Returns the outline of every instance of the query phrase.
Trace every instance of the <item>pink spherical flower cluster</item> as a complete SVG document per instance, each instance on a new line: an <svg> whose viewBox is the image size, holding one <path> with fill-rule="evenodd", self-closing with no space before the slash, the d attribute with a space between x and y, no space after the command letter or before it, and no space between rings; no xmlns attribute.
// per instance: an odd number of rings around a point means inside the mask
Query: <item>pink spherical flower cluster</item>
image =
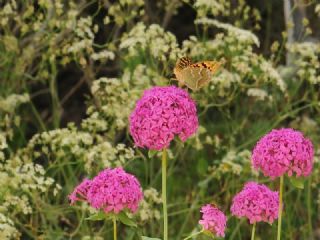
<svg viewBox="0 0 320 240"><path fill-rule="evenodd" d="M273 130L259 140L253 151L252 158L252 162L255 169L260 169L265 176L270 176L272 179L284 175L286 172L290 177L294 173L298 176L307 176L311 173L313 166L313 157L314 153L313 146L310 140L304 137L301 132L290 129L285 129Z"/></svg>
<svg viewBox="0 0 320 240"><path fill-rule="evenodd" d="M244 189L234 197L232 202L231 211L232 215L239 217L244 217L248 218L251 224L262 221L271 223L278 218L279 204L279 195L277 191L272 191L266 186L262 184L258 184L254 182L248 182L244 187Z"/></svg>
<svg viewBox="0 0 320 240"><path fill-rule="evenodd" d="M71 204L73 204L77 201L87 201L87 193L89 189L91 184L91 180L87 179L85 179L76 187L75 187L74 191L69 195L69 199L71 202Z"/></svg>
<svg viewBox="0 0 320 240"><path fill-rule="evenodd" d="M134 140L136 146L143 147L154 150L161 150L168 147L175 136L178 135L182 141L184 141L193 134L195 133L198 127L198 120L195 102L190 97L188 93L184 90L173 86L167 87L154 87L145 91L142 98L137 102L136 107L130 117L130 132Z"/></svg>
<svg viewBox="0 0 320 240"><path fill-rule="evenodd" d="M113 169L106 169L102 171L95 177L91 180L85 179L81 184L77 186L74 190L69 196L72 205L77 201L87 201L93 208L100 209L107 213L118 213L123 210L127 209L134 213L138 208L139 203L143 197L142 190L140 184L136 178L132 175L127 173L120 167Z"/></svg>
<svg viewBox="0 0 320 240"><path fill-rule="evenodd" d="M225 235L225 231L227 219L223 212L221 211L217 208L210 204L207 204L202 207L200 212L203 214L202 218L199 222L203 227L206 230L218 237L224 237Z"/></svg>

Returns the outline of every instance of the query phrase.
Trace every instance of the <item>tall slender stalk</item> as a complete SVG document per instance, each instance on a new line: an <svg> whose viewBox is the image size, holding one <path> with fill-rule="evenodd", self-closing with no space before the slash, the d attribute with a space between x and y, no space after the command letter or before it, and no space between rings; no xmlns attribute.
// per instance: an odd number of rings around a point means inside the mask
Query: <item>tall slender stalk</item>
<svg viewBox="0 0 320 240"><path fill-rule="evenodd" d="M281 176L280 179L280 189L279 204L279 208L278 223L277 240L281 240L281 233L282 219L283 203L283 199L282 201L283 195L283 190L284 180L284 176Z"/></svg>
<svg viewBox="0 0 320 240"><path fill-rule="evenodd" d="M308 182L307 198L307 202L308 216L308 222L309 232L309 236L310 240L312 240L314 239L313 235L312 218L312 209L311 196L312 198L311 191L311 186L312 180L310 175L310 179L309 177Z"/></svg>
<svg viewBox="0 0 320 240"><path fill-rule="evenodd" d="M117 240L117 228L116 219L117 218L113 217L113 235L114 235L113 239L116 240Z"/></svg>
<svg viewBox="0 0 320 240"><path fill-rule="evenodd" d="M254 240L255 239L255 235L256 223L254 223L252 229L251 240Z"/></svg>
<svg viewBox="0 0 320 240"><path fill-rule="evenodd" d="M163 149L162 156L162 195L163 213L163 238L164 240L168 240L168 223L167 206L167 192L166 188L167 174L167 154L166 149Z"/></svg>

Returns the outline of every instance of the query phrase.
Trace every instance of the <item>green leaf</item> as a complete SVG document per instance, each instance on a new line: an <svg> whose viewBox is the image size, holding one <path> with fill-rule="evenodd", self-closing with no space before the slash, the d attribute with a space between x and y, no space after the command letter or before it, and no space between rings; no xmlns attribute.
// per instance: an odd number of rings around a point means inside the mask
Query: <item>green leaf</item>
<svg viewBox="0 0 320 240"><path fill-rule="evenodd" d="M119 220L119 221L128 226L135 227L137 227L137 224L130 218L128 216L125 212L120 212L117 216Z"/></svg>
<svg viewBox="0 0 320 240"><path fill-rule="evenodd" d="M162 240L159 238L153 238L145 236L142 236L141 239L144 240Z"/></svg>
<svg viewBox="0 0 320 240"><path fill-rule="evenodd" d="M148 152L148 156L149 158L153 158L158 152L159 151L153 150L149 150Z"/></svg>
<svg viewBox="0 0 320 240"><path fill-rule="evenodd" d="M197 171L199 175L203 175L207 172L208 168L208 162L205 160L207 159L201 158L197 161Z"/></svg>
<svg viewBox="0 0 320 240"><path fill-rule="evenodd" d="M297 188L300 189L304 189L304 181L306 181L302 178L298 178L293 177L289 178L292 185Z"/></svg>
<svg viewBox="0 0 320 240"><path fill-rule="evenodd" d="M85 220L96 221L102 220L106 219L106 214L103 212L100 212L96 213L92 215L85 219Z"/></svg>

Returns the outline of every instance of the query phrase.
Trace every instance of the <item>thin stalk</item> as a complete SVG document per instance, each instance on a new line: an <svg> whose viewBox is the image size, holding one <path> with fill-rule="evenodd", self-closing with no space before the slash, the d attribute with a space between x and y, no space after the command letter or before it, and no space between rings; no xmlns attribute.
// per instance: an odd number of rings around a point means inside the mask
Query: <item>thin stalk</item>
<svg viewBox="0 0 320 240"><path fill-rule="evenodd" d="M254 223L252 229L251 240L254 240L255 239L255 235L256 223Z"/></svg>
<svg viewBox="0 0 320 240"><path fill-rule="evenodd" d="M203 232L203 228L202 230L194 233L183 239L184 240L190 239L202 233Z"/></svg>
<svg viewBox="0 0 320 240"><path fill-rule="evenodd" d="M32 111L35 117L38 122L41 129L39 130L43 131L46 131L46 129L47 131L46 126L37 110L34 105L32 101L32 100L29 102L31 107L31 111Z"/></svg>
<svg viewBox="0 0 320 240"><path fill-rule="evenodd" d="M279 208L278 223L277 240L281 240L281 231L282 219L283 203L283 199L282 201L283 195L283 188L284 180L284 176L281 176L280 179L280 189L279 204Z"/></svg>
<svg viewBox="0 0 320 240"><path fill-rule="evenodd" d="M235 228L234 228L232 233L229 239L229 240L233 240L238 232L239 232L240 227L243 223L245 220L243 217L240 221L237 221L237 224Z"/></svg>
<svg viewBox="0 0 320 240"><path fill-rule="evenodd" d="M166 184L167 178L166 174L167 168L167 154L166 149L163 149L162 156L162 195L163 213L163 225L164 223L163 230L163 238L164 240L168 240L168 224L167 205L167 195Z"/></svg>
<svg viewBox="0 0 320 240"><path fill-rule="evenodd" d="M310 178L308 180L308 184L307 201L308 217L309 234L310 240L313 240L314 239L313 235L312 218L312 209L311 196L312 198L311 193L311 186L312 180L310 175Z"/></svg>
<svg viewBox="0 0 320 240"><path fill-rule="evenodd" d="M61 111L60 106L59 98L57 90L57 85L56 81L57 71L56 67L52 62L51 64L52 76L49 83L49 87L51 95L52 105L52 114L53 126L56 128L58 128L60 124Z"/></svg>
<svg viewBox="0 0 320 240"><path fill-rule="evenodd" d="M114 235L113 239L116 240L117 240L117 228L116 219L117 218L113 217L113 235Z"/></svg>

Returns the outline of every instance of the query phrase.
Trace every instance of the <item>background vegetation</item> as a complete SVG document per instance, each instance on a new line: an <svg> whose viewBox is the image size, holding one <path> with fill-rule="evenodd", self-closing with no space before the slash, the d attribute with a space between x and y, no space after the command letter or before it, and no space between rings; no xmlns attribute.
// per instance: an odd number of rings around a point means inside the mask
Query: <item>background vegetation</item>
<svg viewBox="0 0 320 240"><path fill-rule="evenodd" d="M225 0L166 0L158 1L144 0L94 1L74 0L27 0L23 1L5 0L0 3L0 239L111 239L111 223L85 221L91 210L86 205L70 207L67 198L75 185L86 176L90 177L106 167L123 166L127 171L135 174L143 185L145 198L138 213L135 217L139 224L138 229L121 226L120 239L139 239L140 235L161 237L160 170L159 156L150 156L146 150L135 148L128 132L128 117L143 90L155 85L177 84L172 80L174 64L179 57L188 55L195 61L218 59L226 60L224 67L212 80L206 88L191 94L197 103L199 118L201 126L196 136L183 145L178 141L172 144L169 154L169 175L168 183L170 238L179 240L196 230L199 217L199 207L205 202L214 202L229 215L226 239L249 239L250 229L248 222L231 217L229 212L232 196L242 188L244 182L256 179L277 190L278 182L272 182L251 169L250 158L252 147L259 138L273 128L292 127L303 131L314 143L316 154L313 174L305 181L304 189L298 190L288 183L286 185L283 239L320 239L319 145L320 139L320 43L320 5L318 1L288 0L281 1ZM257 239L274 239L277 225L258 224Z"/></svg>

